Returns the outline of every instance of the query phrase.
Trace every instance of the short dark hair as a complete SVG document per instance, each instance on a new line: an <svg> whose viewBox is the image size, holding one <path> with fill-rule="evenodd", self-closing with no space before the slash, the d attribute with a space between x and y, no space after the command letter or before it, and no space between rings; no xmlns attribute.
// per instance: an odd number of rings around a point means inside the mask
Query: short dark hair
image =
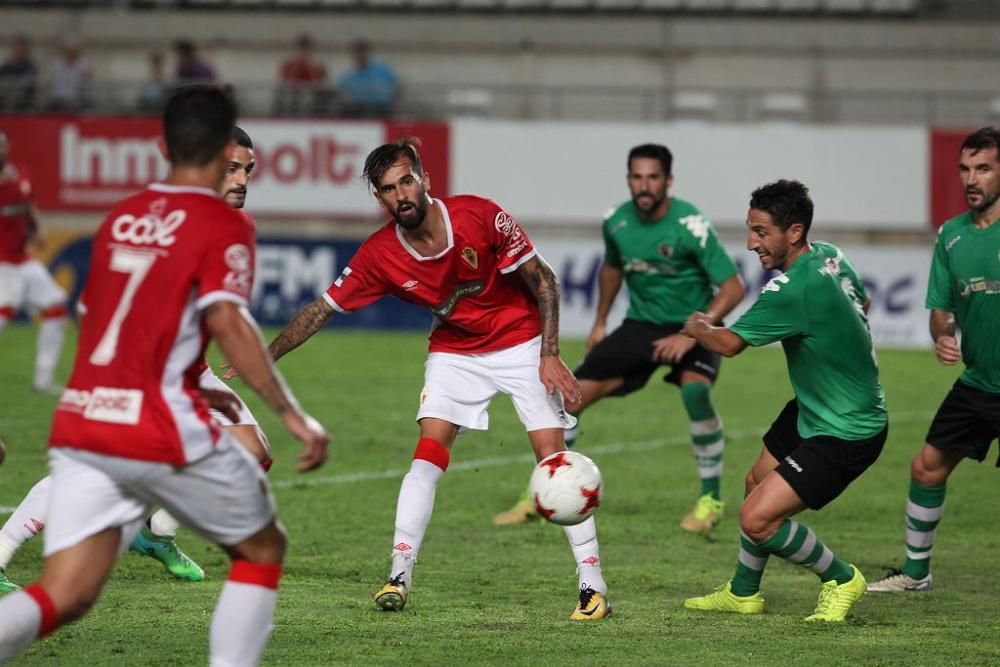
<svg viewBox="0 0 1000 667"><path fill-rule="evenodd" d="M981 150L993 148L1000 151L1000 127L996 126L986 126L967 136L964 140L961 146L961 151L968 150L972 150L975 154Z"/></svg>
<svg viewBox="0 0 1000 667"><path fill-rule="evenodd" d="M234 126L232 134L232 141L242 147L252 150L254 147L251 139L247 132L238 126Z"/></svg>
<svg viewBox="0 0 1000 667"><path fill-rule="evenodd" d="M169 161L175 166L200 166L208 164L232 141L237 113L237 108L233 99L220 88L214 85L200 84L180 88L167 101L163 114L163 128Z"/></svg>
<svg viewBox="0 0 1000 667"><path fill-rule="evenodd" d="M408 158L411 162L416 173L423 175L422 165L417 148L422 144L418 137L404 137L394 142L383 144L369 153L364 164L363 177L367 179L373 188L377 189L381 179L388 170L402 158Z"/></svg>
<svg viewBox="0 0 1000 667"><path fill-rule="evenodd" d="M768 184L753 191L750 201L750 208L768 213L771 217L775 225L783 231L787 231L793 224L798 223L802 224L804 229L804 237L808 235L814 213L814 205L809 195L809 189L799 181L782 179Z"/></svg>
<svg viewBox="0 0 1000 667"><path fill-rule="evenodd" d="M658 160L661 164L665 175L670 175L672 167L672 152L665 146L660 144L648 143L633 147L628 154L627 168L631 170L631 163L634 158L646 158Z"/></svg>

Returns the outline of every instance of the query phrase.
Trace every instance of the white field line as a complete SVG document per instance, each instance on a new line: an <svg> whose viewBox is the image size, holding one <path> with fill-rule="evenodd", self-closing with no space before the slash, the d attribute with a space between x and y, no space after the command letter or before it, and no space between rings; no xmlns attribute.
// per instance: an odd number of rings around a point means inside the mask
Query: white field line
<svg viewBox="0 0 1000 667"><path fill-rule="evenodd" d="M408 471L408 467L375 471L367 471L321 476L303 476L290 479L272 480L271 486L279 489L334 485L365 481L402 478ZM670 446L681 446L690 445L690 435L685 434L657 439L627 443L613 443L579 448L580 452L598 458L602 456L650 450ZM518 464L529 465L534 463L534 456L529 452L524 454L501 457L490 457L457 462L448 466L449 471L465 471ZM893 424L908 423L924 420L929 423L935 412L899 412L890 414L890 434ZM724 434L729 441L747 439L752 437L759 438L765 433L768 427L728 431ZM912 445L914 454L922 443L916 442Z"/></svg>

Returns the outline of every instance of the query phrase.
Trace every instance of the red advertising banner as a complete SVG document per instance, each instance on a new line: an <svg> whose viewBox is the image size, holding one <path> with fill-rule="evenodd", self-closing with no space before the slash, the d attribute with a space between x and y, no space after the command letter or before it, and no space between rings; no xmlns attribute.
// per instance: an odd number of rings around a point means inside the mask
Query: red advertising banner
<svg viewBox="0 0 1000 667"><path fill-rule="evenodd" d="M930 153L929 186L931 222L934 227L938 227L951 218L962 213L968 209L964 196L964 188L960 180L958 168L960 149L962 142L974 129L968 130L932 130L930 140Z"/></svg>
<svg viewBox="0 0 1000 667"><path fill-rule="evenodd" d="M364 160L369 151L381 144L407 135L422 139L421 155L425 171L432 177L433 194L444 195L450 191L450 131L446 122L401 123L374 121L294 120L249 119L240 121L254 141L258 164L248 207L256 214L283 216L343 218L373 217L379 215L377 205L361 175ZM159 151L160 121L155 118L103 117L42 117L0 116L0 129L5 130L10 141L10 162L25 167L32 177L39 208L54 210L101 210L166 174L167 166Z"/></svg>

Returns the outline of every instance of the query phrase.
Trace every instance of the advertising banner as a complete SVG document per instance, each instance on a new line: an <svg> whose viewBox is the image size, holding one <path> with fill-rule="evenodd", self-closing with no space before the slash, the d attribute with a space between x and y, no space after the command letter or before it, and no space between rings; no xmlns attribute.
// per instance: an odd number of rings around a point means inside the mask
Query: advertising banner
<svg viewBox="0 0 1000 667"><path fill-rule="evenodd" d="M872 302L869 318L873 339L877 345L901 347L928 347L932 344L927 329L928 313L923 307L932 251L932 247L878 247L842 245L843 249L863 277ZM603 257L603 244L599 241L577 241L544 238L534 239L537 247L559 276L562 292L560 320L562 336L585 337L592 328L598 295L598 273ZM726 243L727 250L737 263L747 288L747 297L726 320L731 324L755 301L760 290L770 277L762 269L756 256L737 243ZM627 311L627 290L624 285L609 318L609 327L618 326Z"/></svg>
<svg viewBox="0 0 1000 667"><path fill-rule="evenodd" d="M365 156L379 144L404 136L417 136L423 140L421 155L426 173L432 174L435 194L447 194L449 183L450 134L447 124L431 122L409 124L375 121L279 120L240 120L253 140L258 163L254 177L253 212L258 215L323 218L376 218L378 207L361 176ZM165 177L167 165L159 149L160 122L158 118L72 117L36 117L0 116L0 125L10 139L10 162L26 168L33 182L40 210L102 211L150 182Z"/></svg>
<svg viewBox="0 0 1000 667"><path fill-rule="evenodd" d="M935 130L931 132L929 184L931 222L934 227L938 227L949 219L965 212L968 208L964 196L964 187L961 182L958 169L960 148L963 141L973 130Z"/></svg>

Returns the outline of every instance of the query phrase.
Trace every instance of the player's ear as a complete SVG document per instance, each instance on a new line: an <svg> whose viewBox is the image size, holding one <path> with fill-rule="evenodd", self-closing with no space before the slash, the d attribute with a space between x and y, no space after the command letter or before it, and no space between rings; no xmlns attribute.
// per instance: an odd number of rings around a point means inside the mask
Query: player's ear
<svg viewBox="0 0 1000 667"><path fill-rule="evenodd" d="M161 155L165 160L169 161L169 156L167 147L165 139L163 136L160 136L157 141L157 146L159 150Z"/></svg>
<svg viewBox="0 0 1000 667"><path fill-rule="evenodd" d="M431 182L429 173L425 171L422 175L421 180L422 184L424 188L425 192L429 192L431 188Z"/></svg>
<svg viewBox="0 0 1000 667"><path fill-rule="evenodd" d="M674 179L673 174L668 174L667 176L666 183L667 189L672 188Z"/></svg>
<svg viewBox="0 0 1000 667"><path fill-rule="evenodd" d="M804 226L800 223L794 223L789 227L788 232L789 240L793 245L801 242L804 236Z"/></svg>

